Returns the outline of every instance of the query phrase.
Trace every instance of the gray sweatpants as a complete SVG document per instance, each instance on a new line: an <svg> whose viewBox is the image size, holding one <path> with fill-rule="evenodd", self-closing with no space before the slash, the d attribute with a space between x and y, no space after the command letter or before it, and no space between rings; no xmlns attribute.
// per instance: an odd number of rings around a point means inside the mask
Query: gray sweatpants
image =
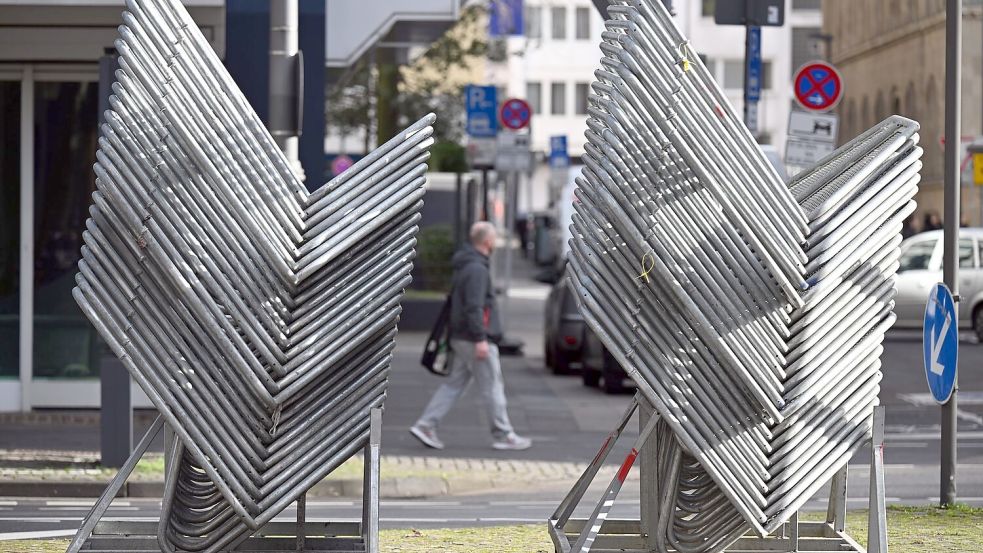
<svg viewBox="0 0 983 553"><path fill-rule="evenodd" d="M463 340L451 339L453 354L451 373L436 391L417 423L435 429L439 423L465 391L473 379L477 381L480 391L488 406L492 434L495 439L502 439L514 431L508 416L504 386L497 345L489 343L489 356L482 360L475 359L475 343Z"/></svg>

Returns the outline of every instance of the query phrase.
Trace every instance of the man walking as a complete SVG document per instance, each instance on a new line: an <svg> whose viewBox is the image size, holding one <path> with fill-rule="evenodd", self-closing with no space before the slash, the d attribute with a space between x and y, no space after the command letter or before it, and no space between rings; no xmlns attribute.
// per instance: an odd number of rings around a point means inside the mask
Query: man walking
<svg viewBox="0 0 983 553"><path fill-rule="evenodd" d="M531 447L531 440L515 433L508 418L504 385L496 342L502 338L503 332L491 282L489 258L495 246L496 234L494 226L487 222L477 222L470 228L470 244L456 252L452 260L453 272L450 317L450 341L452 352L451 373L437 390L418 421L410 428L410 432L424 444L434 449L443 449L444 445L437 436L436 429L440 421L450 410L473 379L477 381L479 388L487 403L492 427L493 448L503 450L522 450Z"/></svg>

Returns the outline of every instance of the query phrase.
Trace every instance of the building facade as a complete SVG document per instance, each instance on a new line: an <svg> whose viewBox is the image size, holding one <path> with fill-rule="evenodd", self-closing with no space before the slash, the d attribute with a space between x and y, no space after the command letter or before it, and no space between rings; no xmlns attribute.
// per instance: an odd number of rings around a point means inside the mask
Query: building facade
<svg viewBox="0 0 983 553"><path fill-rule="evenodd" d="M844 142L892 114L898 114L919 121L924 164L915 220L917 226L929 213L942 214L945 92L945 0L823 0L824 33L830 36L830 58L843 75L845 95L837 110L841 117L840 142ZM964 0L962 51L962 118L961 160L967 160L964 147L981 135L983 60L981 28L983 21L980 0ZM972 188L970 164L964 162L962 204L963 220L975 226L983 225L980 200L983 187Z"/></svg>
<svg viewBox="0 0 983 553"><path fill-rule="evenodd" d="M587 98L600 57L599 44L604 27L602 16L589 0L525 0L525 37L511 38L507 64L488 64L488 81L504 87L508 95L525 98L533 107L532 145L542 158L548 154L550 136L567 135L569 154L575 158L584 154ZM780 154L784 153L789 113L792 108L792 73L801 65L820 56L821 5L819 0L788 0L786 8L785 26L762 29L764 80L759 109L759 142L773 145ZM715 2L711 0L673 0L674 22L695 47L739 114L743 109L745 27L716 25L713 16ZM549 171L544 161L533 175L530 193L520 195L521 209L543 209L548 200L548 187L535 184L549 181Z"/></svg>
<svg viewBox="0 0 983 553"><path fill-rule="evenodd" d="M109 1L72 2L36 0L31 2L0 1L0 224L0 411L53 407L90 407L99 405L99 372L104 358L111 356L72 298L84 225L95 186L93 170L98 134L100 59L117 38L123 2ZM185 3L220 57L225 49L225 12L223 0L192 0ZM139 393L138 404L147 400Z"/></svg>

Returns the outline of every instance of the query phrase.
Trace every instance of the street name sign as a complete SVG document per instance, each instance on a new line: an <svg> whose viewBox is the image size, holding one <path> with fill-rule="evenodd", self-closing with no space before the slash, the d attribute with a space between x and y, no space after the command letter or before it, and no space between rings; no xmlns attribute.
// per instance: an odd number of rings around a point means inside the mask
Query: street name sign
<svg viewBox="0 0 983 553"><path fill-rule="evenodd" d="M938 403L943 404L949 400L955 386L958 350L958 327L952 294L945 284L939 283L933 287L926 305L923 328L923 345L924 363L928 386L934 398Z"/></svg>
<svg viewBox="0 0 983 553"><path fill-rule="evenodd" d="M833 108L841 98L843 90L842 78L833 66L823 61L813 61L802 66L795 74L793 81L793 88L796 100L805 110L824 112Z"/></svg>

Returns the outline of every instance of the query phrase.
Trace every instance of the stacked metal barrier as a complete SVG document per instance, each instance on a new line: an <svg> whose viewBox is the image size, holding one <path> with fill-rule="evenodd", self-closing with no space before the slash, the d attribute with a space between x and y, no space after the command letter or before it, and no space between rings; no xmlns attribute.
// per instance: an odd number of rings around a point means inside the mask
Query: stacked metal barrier
<svg viewBox="0 0 983 553"><path fill-rule="evenodd" d="M226 551L235 547L365 445L369 438L370 410L383 404L403 288L409 283L434 115L424 117L323 187L308 193L179 0L129 0L117 43L121 65L96 158L97 189L86 230L74 297L177 435L178 442L170 451L166 490L158 538L164 551Z"/></svg>
<svg viewBox="0 0 983 553"><path fill-rule="evenodd" d="M921 163L916 122L890 117L786 185L780 180L697 56L676 29L660 1L646 0L612 4L601 45L602 57L590 98L585 167L578 189L571 244L571 274L585 318L663 418L655 434L660 449L658 538L661 551L721 551L751 529L762 535L776 530L870 439L872 410L877 403L882 336L893 322L893 296L902 221L913 212Z"/></svg>

